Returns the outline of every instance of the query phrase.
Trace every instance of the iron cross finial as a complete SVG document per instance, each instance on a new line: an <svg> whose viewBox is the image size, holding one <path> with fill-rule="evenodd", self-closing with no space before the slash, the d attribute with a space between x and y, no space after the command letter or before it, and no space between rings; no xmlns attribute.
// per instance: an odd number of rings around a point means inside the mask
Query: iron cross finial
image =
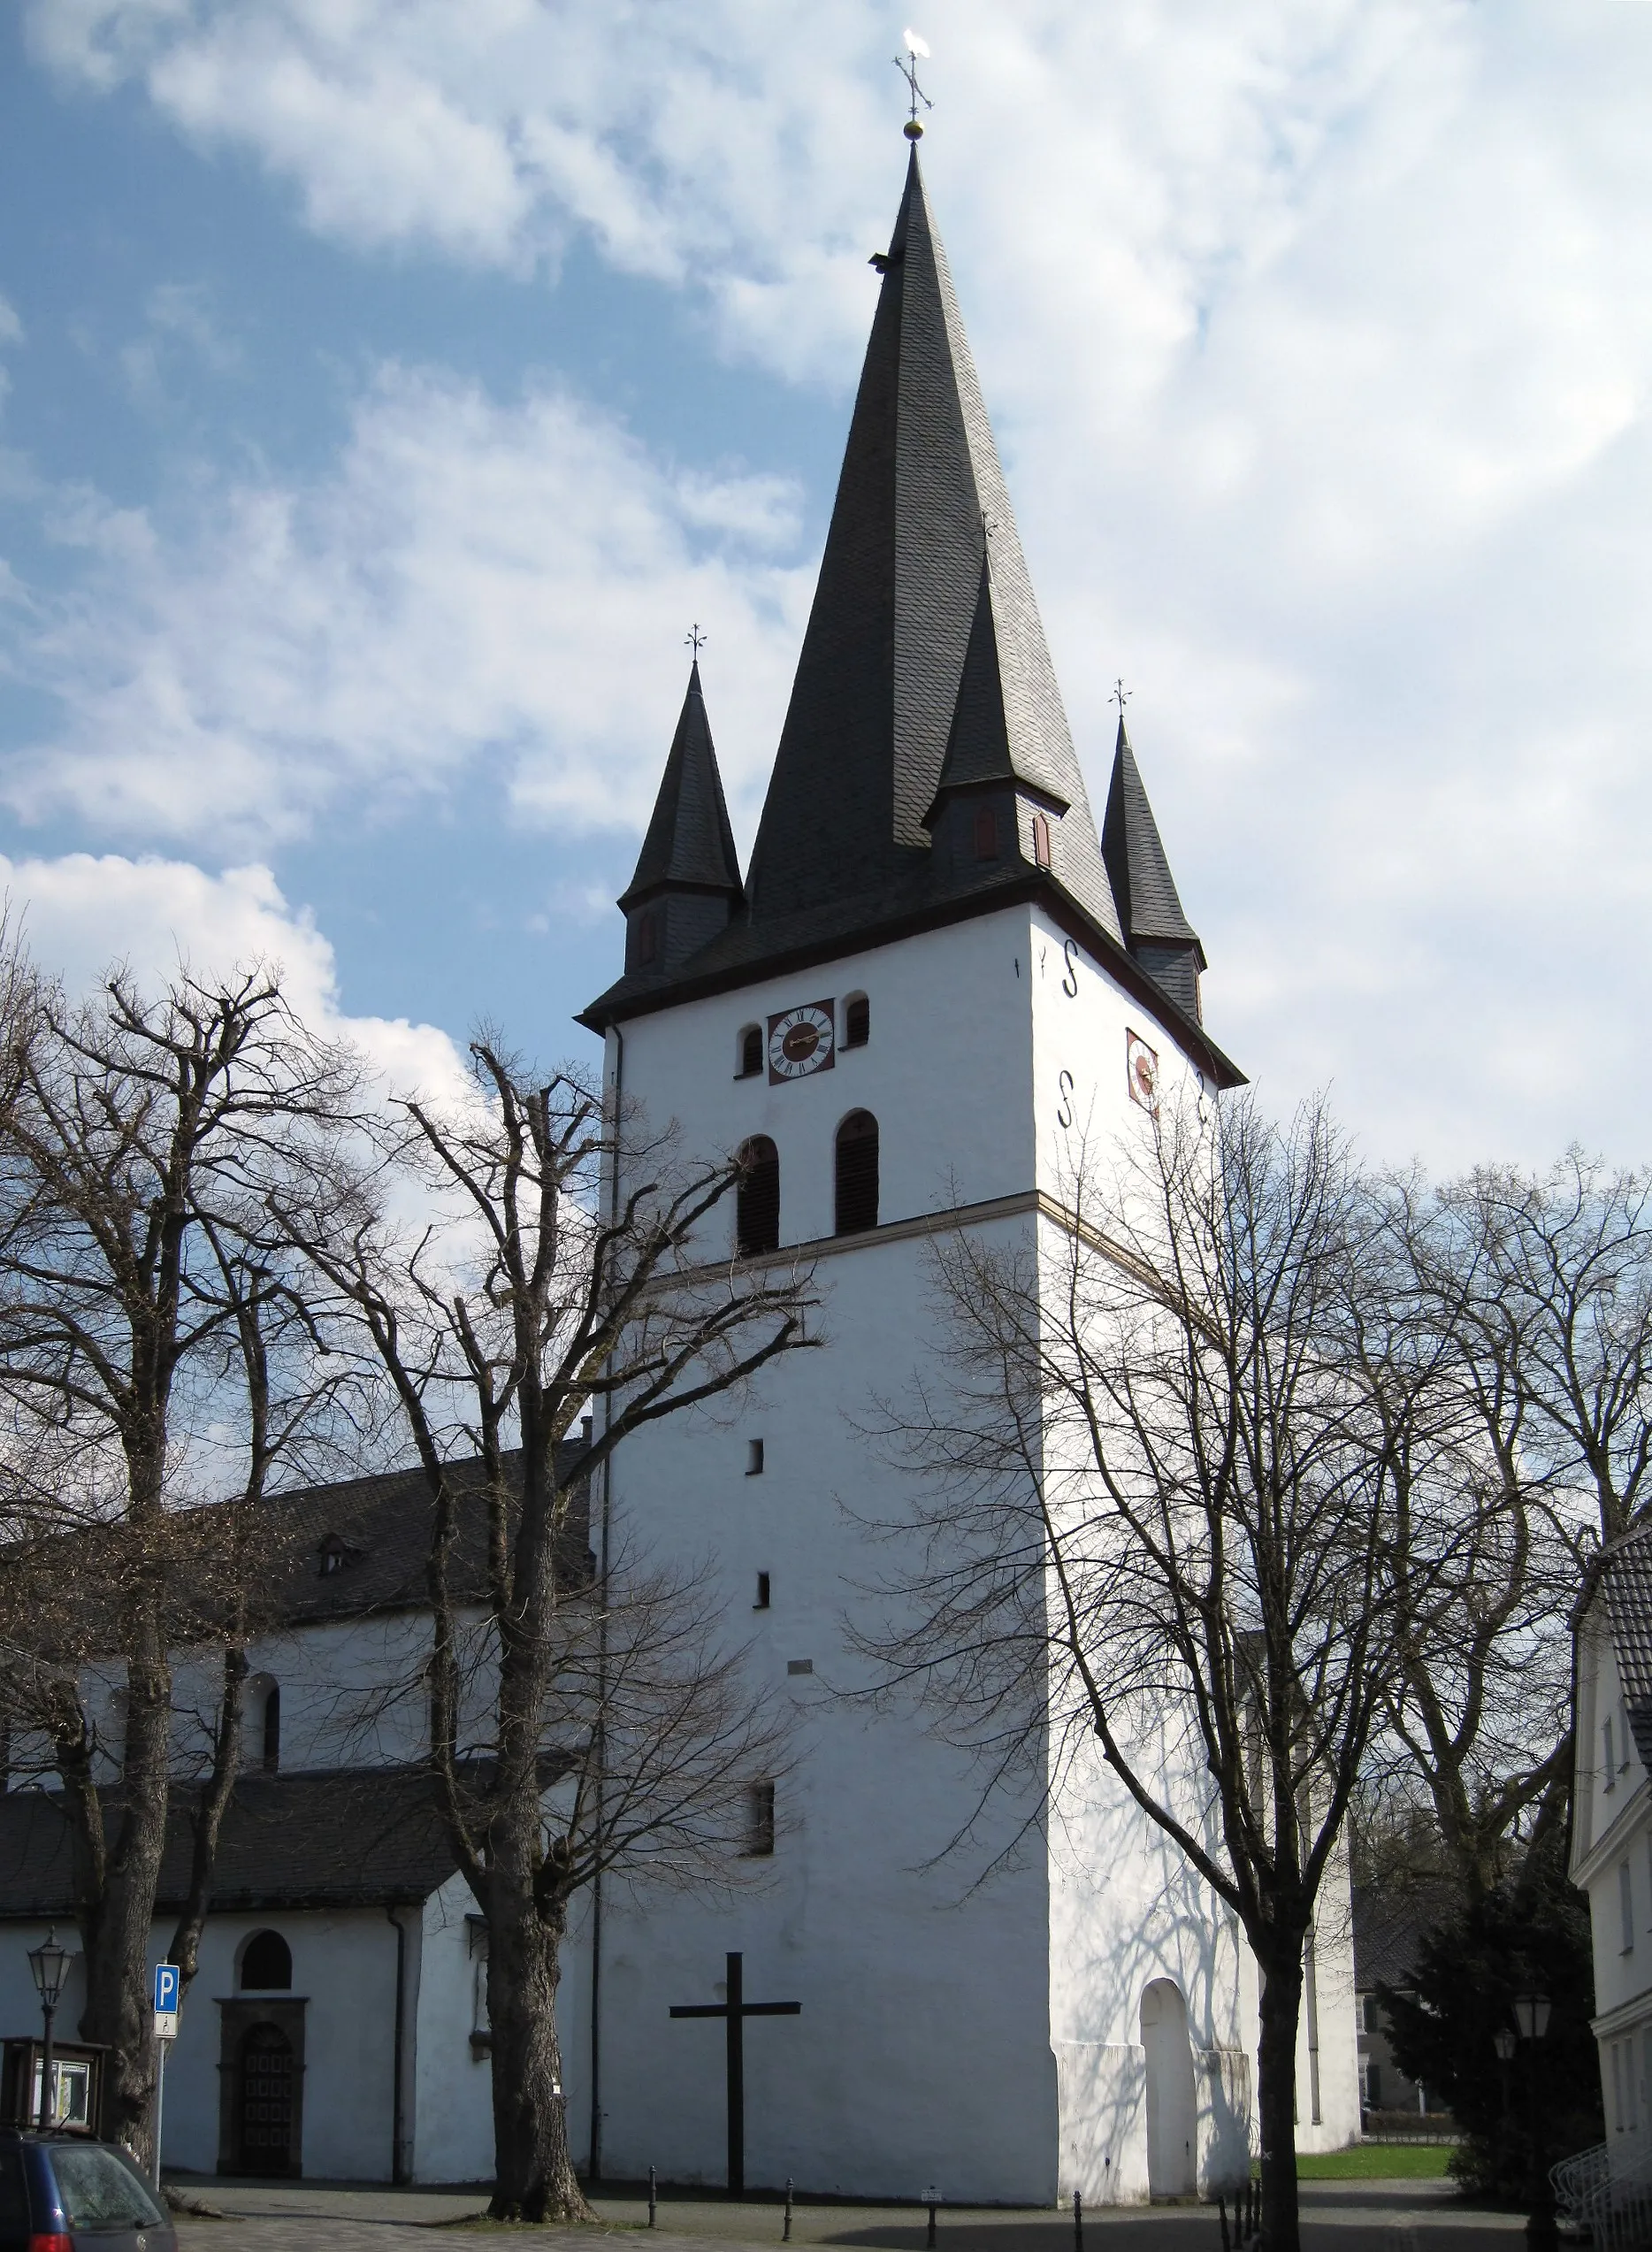
<svg viewBox="0 0 1652 2252"><path fill-rule="evenodd" d="M695 623L692 624L690 633L685 637L685 645L691 647L696 662L700 650L706 644L709 637Z"/></svg>
<svg viewBox="0 0 1652 2252"><path fill-rule="evenodd" d="M1109 699L1118 704L1122 720L1125 703L1129 700L1133 692L1126 690L1121 678L1116 679L1114 690Z"/></svg>
<svg viewBox="0 0 1652 2252"><path fill-rule="evenodd" d="M895 65L901 72L907 83L909 91L909 118L903 130L908 139L914 141L922 136L924 128L917 117L920 102L925 109L932 109L933 104L918 82L916 66L919 57L929 59L930 51L926 42L917 33L908 28L904 34L906 51L894 58Z"/></svg>

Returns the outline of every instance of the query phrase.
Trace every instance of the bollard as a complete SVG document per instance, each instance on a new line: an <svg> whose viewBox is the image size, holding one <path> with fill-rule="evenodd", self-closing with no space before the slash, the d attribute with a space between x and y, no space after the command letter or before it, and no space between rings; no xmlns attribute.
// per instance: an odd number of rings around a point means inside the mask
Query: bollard
<svg viewBox="0 0 1652 2252"><path fill-rule="evenodd" d="M1073 2200L1075 2252L1083 2252L1083 2215L1082 2193L1075 2187Z"/></svg>
<svg viewBox="0 0 1652 2252"><path fill-rule="evenodd" d="M656 2227L657 2193L656 2172L654 2166L651 2164L648 2172L648 2226L651 2230Z"/></svg>
<svg viewBox="0 0 1652 2252"><path fill-rule="evenodd" d="M1222 2252L1232 2252L1229 2232L1229 2227L1224 2198L1220 2194L1218 2201L1222 2247Z"/></svg>
<svg viewBox="0 0 1652 2252"><path fill-rule="evenodd" d="M935 2187L931 2185L927 2194L928 2223L926 2239L926 2252L934 2252L937 2243L937 2208L939 2201Z"/></svg>
<svg viewBox="0 0 1652 2252"><path fill-rule="evenodd" d="M792 2239L793 2208L793 2178L788 2177L785 2183L783 2237L783 2242L790 2242Z"/></svg>

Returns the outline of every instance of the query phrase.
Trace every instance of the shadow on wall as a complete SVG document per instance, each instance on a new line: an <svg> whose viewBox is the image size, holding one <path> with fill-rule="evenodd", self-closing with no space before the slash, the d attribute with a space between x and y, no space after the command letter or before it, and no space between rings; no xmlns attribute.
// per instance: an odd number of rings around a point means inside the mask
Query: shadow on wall
<svg viewBox="0 0 1652 2252"><path fill-rule="evenodd" d="M1063 1870L1071 2024L1134 2034L1134 2041L1056 2041L1061 2132L1059 2187L1063 2198L1078 2189L1087 2204L1121 2203L1235 2189L1249 2175L1252 2125L1250 2063L1238 2040L1237 1947L1230 1926L1214 1919L1205 1889L1178 1855L1168 1850L1135 1862L1128 1902L1120 1900L1119 1862L1097 1854L1090 1865L1109 1867L1108 1883L1094 1883L1082 1861Z"/></svg>

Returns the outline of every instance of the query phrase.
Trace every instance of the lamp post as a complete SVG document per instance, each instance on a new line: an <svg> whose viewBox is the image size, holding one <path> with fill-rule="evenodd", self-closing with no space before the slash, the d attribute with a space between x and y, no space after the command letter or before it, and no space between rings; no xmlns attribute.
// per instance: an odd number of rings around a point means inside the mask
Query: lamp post
<svg viewBox="0 0 1652 2252"><path fill-rule="evenodd" d="M55 2088L53 2083L53 2023L68 1959L67 1953L55 1940L55 1925L50 1926L46 1941L27 1953L31 1970L41 2001L44 2025L42 2067L41 2129L48 2132L55 2124Z"/></svg>
<svg viewBox="0 0 1652 2252"><path fill-rule="evenodd" d="M1511 2079L1510 2069L1518 2047L1517 2034L1506 2026L1498 2028L1494 2036L1494 2048L1499 2062L1503 2118L1506 2133L1511 2106Z"/></svg>
<svg viewBox="0 0 1652 2252"><path fill-rule="evenodd" d="M1530 2156L1534 2176L1526 2233L1528 2244L1536 2252L1557 2252L1558 2234L1549 2168L1541 2164L1538 2143L1535 2072L1528 2063L1527 2077ZM1551 2013L1550 1999L1541 1992L1531 1991L1515 1996L1513 2009L1521 2040L1535 2044L1546 2037Z"/></svg>

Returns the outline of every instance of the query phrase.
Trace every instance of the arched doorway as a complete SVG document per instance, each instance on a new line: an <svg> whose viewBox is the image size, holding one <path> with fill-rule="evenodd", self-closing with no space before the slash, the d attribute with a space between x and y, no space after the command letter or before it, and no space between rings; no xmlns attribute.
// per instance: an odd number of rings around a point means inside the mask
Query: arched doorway
<svg viewBox="0 0 1652 2252"><path fill-rule="evenodd" d="M272 2023L262 2020L248 2028L240 2044L237 2101L237 2171L248 2174L281 2176L295 2172L294 2143L295 2081L294 2049L285 2032Z"/></svg>
<svg viewBox="0 0 1652 2252"><path fill-rule="evenodd" d="M1161 1979L1151 1981L1143 1990L1140 2008L1142 2045L1144 2049L1150 2195L1156 2198L1192 2195L1196 2187L1197 2107L1192 2057L1184 1998L1174 1980Z"/></svg>

